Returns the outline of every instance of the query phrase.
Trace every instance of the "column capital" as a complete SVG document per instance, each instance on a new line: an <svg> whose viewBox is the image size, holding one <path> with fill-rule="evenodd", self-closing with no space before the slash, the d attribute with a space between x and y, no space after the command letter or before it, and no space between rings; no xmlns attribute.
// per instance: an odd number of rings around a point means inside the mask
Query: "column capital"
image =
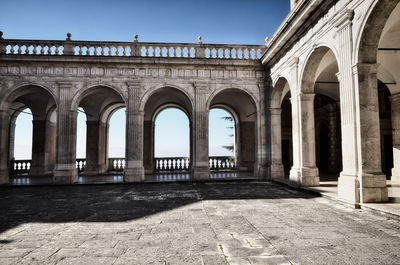
<svg viewBox="0 0 400 265"><path fill-rule="evenodd" d="M130 81L126 82L126 83L128 87L128 88L137 89L141 89L142 87L142 82L137 80L133 81Z"/></svg>
<svg viewBox="0 0 400 265"><path fill-rule="evenodd" d="M376 63L357 63L352 66L353 75L358 74L361 72L365 73L366 72L370 74L377 74L378 64Z"/></svg>
<svg viewBox="0 0 400 265"><path fill-rule="evenodd" d="M60 89L61 88L72 88L73 84L72 82L68 81L58 81L57 83Z"/></svg>
<svg viewBox="0 0 400 265"><path fill-rule="evenodd" d="M352 21L354 17L354 10L352 9L345 9L338 17L334 23L335 27L339 30L343 29L346 26L352 23Z"/></svg>

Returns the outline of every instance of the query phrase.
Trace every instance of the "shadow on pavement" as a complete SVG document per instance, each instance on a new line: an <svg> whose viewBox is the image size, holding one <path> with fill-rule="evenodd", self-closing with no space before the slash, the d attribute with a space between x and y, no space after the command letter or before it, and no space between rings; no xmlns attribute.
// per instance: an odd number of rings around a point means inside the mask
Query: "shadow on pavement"
<svg viewBox="0 0 400 265"><path fill-rule="evenodd" d="M313 198L317 196L290 189L268 182L230 182L228 183L166 183L119 185L93 185L71 186L48 186L0 187L0 233L23 223L36 222L42 223L81 222L103 222L126 221L132 220L204 200L241 200L264 199L301 198Z"/></svg>

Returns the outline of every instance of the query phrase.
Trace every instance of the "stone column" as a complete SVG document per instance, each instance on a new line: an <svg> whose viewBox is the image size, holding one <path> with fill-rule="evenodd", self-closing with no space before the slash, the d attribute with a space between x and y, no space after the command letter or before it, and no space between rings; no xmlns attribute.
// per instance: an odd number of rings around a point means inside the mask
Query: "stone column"
<svg viewBox="0 0 400 265"><path fill-rule="evenodd" d="M386 176L382 173L381 162L381 152L380 129L379 108L377 82L377 64L356 64L354 71L356 87L358 88L359 102L357 113L359 117L357 129L358 161L359 168L358 172L358 176L360 195L360 202L383 202L388 200L388 192L386 184ZM346 153L348 147L343 146L343 153Z"/></svg>
<svg viewBox="0 0 400 265"><path fill-rule="evenodd" d="M244 131L241 132L242 139L247 138L246 141L240 141L245 144L248 140L248 146L242 145L241 151L248 149L253 150L251 146L255 146L255 152L253 151L253 154L248 154L249 161L254 159L254 176L261 180L269 179L271 178L270 169L271 161L270 152L271 154L270 145L270 138L266 136L269 135L269 130L267 134L267 126L270 127L270 117L267 115L266 110L269 109L270 100L266 100L265 96L267 87L267 83L259 83L258 85L260 98L259 99L259 109L257 113L255 122L250 122L245 125L241 122L241 130L247 127L247 131L249 132L249 137L248 139ZM253 136L256 141L250 141ZM242 160L247 158L242 156ZM252 137L250 136L252 131Z"/></svg>
<svg viewBox="0 0 400 265"><path fill-rule="evenodd" d="M47 120L33 120L33 125L32 148L32 158L31 167L28 175L35 176L41 176L51 174L51 172L47 172L48 154L48 150L46 149L47 145L46 144L47 140L46 130L46 126Z"/></svg>
<svg viewBox="0 0 400 265"><path fill-rule="evenodd" d="M398 93L391 96L392 118L392 124L393 152L393 166L391 180L394 182L400 183L400 93Z"/></svg>
<svg viewBox="0 0 400 265"><path fill-rule="evenodd" d="M145 173L153 173L154 171L154 122L151 120L145 120L144 123L144 163Z"/></svg>
<svg viewBox="0 0 400 265"><path fill-rule="evenodd" d="M56 161L56 140L57 134L56 136L57 130L57 126L55 122L48 121L46 124L46 148L48 155L47 167L46 171L52 172L54 169Z"/></svg>
<svg viewBox="0 0 400 265"><path fill-rule="evenodd" d="M208 135L209 131L208 124L209 111L206 107L206 103L208 88L204 85L197 85L195 89L195 102L194 119L192 128L193 132L192 134L193 138L193 155L192 168L193 178L196 180L207 180L210 178L209 159L209 146Z"/></svg>
<svg viewBox="0 0 400 265"><path fill-rule="evenodd" d="M84 173L90 175L95 175L103 173L107 170L105 158L106 156L106 144L105 140L107 127L106 125L99 121L93 121L89 120L85 123L87 123L86 154L86 162L85 169Z"/></svg>
<svg viewBox="0 0 400 265"><path fill-rule="evenodd" d="M271 122L271 154L272 158L271 169L271 177L273 178L284 179L284 168L282 162L282 149L281 142L282 144L281 133L281 108L270 108Z"/></svg>
<svg viewBox="0 0 400 265"><path fill-rule="evenodd" d="M342 148L342 163L343 169L338 180L338 198L357 204L359 203L359 182L357 177L358 171L357 129L356 106L356 92L353 79L352 60L352 26L353 12L347 9L336 23L337 35L339 47L339 60L338 62L341 72L337 73L340 89L341 130Z"/></svg>
<svg viewBox="0 0 400 265"><path fill-rule="evenodd" d="M9 137L9 160L10 160L14 159L15 137L16 119L16 115L14 115L10 122Z"/></svg>
<svg viewBox="0 0 400 265"><path fill-rule="evenodd" d="M140 99L142 92L142 90L140 82L128 82L128 104L127 108L126 129L126 162L124 172L124 182L144 182L143 152L143 134L144 112L139 110Z"/></svg>
<svg viewBox="0 0 400 265"><path fill-rule="evenodd" d="M261 165L262 161L260 161L260 164L256 161L255 153L259 151L259 142L256 143L257 138L258 134L256 134L255 129L255 122L251 121L241 121L239 126L240 130L240 155L239 168L251 171L254 166L254 176L258 178L260 173L259 172L259 168L262 164ZM263 158L260 156L260 160ZM264 163L264 167L266 166Z"/></svg>
<svg viewBox="0 0 400 265"><path fill-rule="evenodd" d="M76 122L77 112L70 110L72 95L72 83L68 82L58 82L59 88L59 99L57 113L57 132L56 163L54 172L53 183L56 184L70 184L77 181L78 176L76 166Z"/></svg>
<svg viewBox="0 0 400 265"><path fill-rule="evenodd" d="M315 93L301 93L295 97L291 97L292 105L293 133L293 145L299 145L295 148L297 153L294 152L294 164L290 172L290 179L291 185L300 186L319 186L319 177L318 168L316 167L315 144L315 132L314 109L314 103Z"/></svg>
<svg viewBox="0 0 400 265"><path fill-rule="evenodd" d="M0 184L8 184L9 182L9 164L8 149L9 141L8 137L9 133L9 113L5 111L0 110L0 153L3 154L7 154L5 155L0 155Z"/></svg>

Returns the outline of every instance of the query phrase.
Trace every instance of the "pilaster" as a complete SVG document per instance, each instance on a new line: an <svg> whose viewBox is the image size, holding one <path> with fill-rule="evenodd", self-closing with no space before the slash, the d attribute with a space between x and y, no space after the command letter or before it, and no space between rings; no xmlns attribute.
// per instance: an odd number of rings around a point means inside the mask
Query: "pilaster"
<svg viewBox="0 0 400 265"><path fill-rule="evenodd" d="M336 22L336 26L339 50L339 68L341 72L337 74L340 86L341 131L342 137L342 161L343 169L338 180L338 198L357 204L359 201L359 193L358 189L359 185L357 177L358 166L357 141L356 103L355 86L353 79L352 58L352 21L354 14L353 10L344 10L341 17Z"/></svg>
<svg viewBox="0 0 400 265"><path fill-rule="evenodd" d="M144 182L143 152L143 134L144 112L139 110L140 99L142 94L142 86L140 82L128 82L128 104L127 108L126 131L126 164L124 172L124 182Z"/></svg>
<svg viewBox="0 0 400 265"><path fill-rule="evenodd" d="M256 153L254 169L254 175L260 180L271 179L271 172L270 168L271 162L271 152L270 148L271 146L269 134L270 134L269 128L271 123L269 114L267 116L267 111L270 107L270 100L266 98L266 90L268 87L269 83L260 82L258 83L259 93L259 108L257 111L256 120L256 124L252 126L255 127L256 133L255 132L256 144Z"/></svg>
<svg viewBox="0 0 400 265"><path fill-rule="evenodd" d="M271 178L275 178L282 179L284 178L284 168L282 162L282 149L281 142L282 144L281 135L281 114L282 110L279 108L270 108L271 124L271 162L272 160L271 167Z"/></svg>
<svg viewBox="0 0 400 265"><path fill-rule="evenodd" d="M386 184L386 177L381 170L381 152L379 108L377 82L377 64L359 64L355 66L353 71L356 82L357 93L359 97L359 102L357 111L359 126L357 126L358 163L358 176L360 195L360 202L383 202L388 200L388 192Z"/></svg>
<svg viewBox="0 0 400 265"><path fill-rule="evenodd" d="M8 184L9 182L9 166L8 147L8 141L9 119L9 112L0 110L0 150L1 154L5 154L7 155L0 155L0 184Z"/></svg>
<svg viewBox="0 0 400 265"><path fill-rule="evenodd" d="M194 142L193 145L193 163L192 167L193 177L196 180L207 180L210 178L209 157L208 126L208 120L209 112L206 106L207 97L208 93L208 88L206 84L195 84L195 96L194 119L192 130L193 130L192 134Z"/></svg>
<svg viewBox="0 0 400 265"><path fill-rule="evenodd" d="M56 158L56 163L54 172L53 183L56 184L70 184L76 182L78 176L76 166L76 118L77 114L76 111L71 111L70 109L72 97L72 82L58 82L59 90L59 99L57 113L57 135Z"/></svg>

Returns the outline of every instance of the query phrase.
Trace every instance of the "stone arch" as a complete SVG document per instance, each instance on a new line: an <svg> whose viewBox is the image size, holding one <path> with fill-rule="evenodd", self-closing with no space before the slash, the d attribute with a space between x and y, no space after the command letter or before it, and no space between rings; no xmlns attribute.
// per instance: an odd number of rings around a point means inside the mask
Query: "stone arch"
<svg viewBox="0 0 400 265"><path fill-rule="evenodd" d="M354 52L355 61L357 66L357 72L356 80L358 87L356 88L360 102L360 128L359 143L361 151L360 154L362 162L362 170L363 174L372 174L377 184L375 188L377 192L369 194L361 192L361 201L387 201L386 176L382 173L385 160L383 152L378 152L385 144L386 136L392 137L393 162L394 166L392 169L392 181L400 181L400 136L400 110L399 106L400 90L400 58L396 51L400 44L399 32L400 22L400 0L375 0L370 6L364 20L356 41L356 46ZM379 101L379 88L380 86L378 78L385 79L393 78L394 82L387 86L391 94L391 119L382 117L380 111L381 105ZM383 133L384 127L389 134Z"/></svg>
<svg viewBox="0 0 400 265"><path fill-rule="evenodd" d="M24 83L16 86L6 92L0 108L4 109L6 113L12 108L14 112L7 114L8 124L4 127L8 127L7 133L4 135L6 144L3 149L7 149L8 156L5 156L7 160L12 158L14 150L15 121L21 109L29 108L33 116L32 121L33 140L32 141L32 159L30 162L31 166L28 173L34 176L51 175L54 168L55 160L56 132L55 123L51 124L50 114L54 112L57 107L57 99L52 90L47 87L40 84L32 83Z"/></svg>
<svg viewBox="0 0 400 265"><path fill-rule="evenodd" d="M317 78L318 78L317 73L321 62L323 58L329 51L333 53L338 68L338 72L340 72L339 66L339 62L337 54L334 49L326 45L319 45L310 50L306 57L305 62L300 72L300 93L314 93L314 85Z"/></svg>
<svg viewBox="0 0 400 265"><path fill-rule="evenodd" d="M99 88L106 88L110 89L115 92L118 93L124 102L127 107L127 100L123 92L123 91L116 87L115 87L105 84L100 83L95 85L91 85L82 89L80 89L75 93L73 97L72 96L70 111L75 111L78 107L81 100L87 96L93 91L94 91Z"/></svg>
<svg viewBox="0 0 400 265"><path fill-rule="evenodd" d="M188 98L192 107L190 111L190 113L193 109L194 103L194 98L189 91L189 90L179 86L171 84L164 84L162 85L157 85L146 91L142 97L141 98L139 108L140 111L144 111L144 109L149 99L156 93L161 89L168 88L174 89L181 92L182 93Z"/></svg>
<svg viewBox="0 0 400 265"><path fill-rule="evenodd" d="M257 98L254 94L253 92L248 89L244 88L230 87L223 87L215 90L214 90L208 98L206 104L206 108L209 109L210 109L210 105L213 99L219 94L227 90L234 90L242 92L248 95L251 99L254 105L257 113L260 110Z"/></svg>
<svg viewBox="0 0 400 265"><path fill-rule="evenodd" d="M178 104L174 103L169 103L158 107L155 111L152 116L152 120L154 123L160 113L165 110L169 108L175 108L181 110L187 117L190 120L191 115L188 112L184 107Z"/></svg>
<svg viewBox="0 0 400 265"><path fill-rule="evenodd" d="M58 102L57 97L54 93L53 90L46 86L38 83L22 83L24 84L19 84L9 89L2 95L2 99L0 103L0 110L4 111L8 111L9 105L17 98L21 96L26 93L30 92L32 91L27 91L25 90L29 87L34 87L47 92L50 95L54 102L57 107Z"/></svg>
<svg viewBox="0 0 400 265"><path fill-rule="evenodd" d="M377 51L382 32L390 15L400 0L375 0L373 4L370 7L365 17L360 31L358 37L357 35L355 50L355 61L358 63L366 63L373 64L377 62Z"/></svg>
<svg viewBox="0 0 400 265"><path fill-rule="evenodd" d="M282 96L285 96L281 94L284 92L285 86L289 86L289 91L291 91L290 86L290 85L287 78L282 76L279 76L275 82L274 81L273 89L271 97L271 105L270 103L271 108L280 108L283 99Z"/></svg>

